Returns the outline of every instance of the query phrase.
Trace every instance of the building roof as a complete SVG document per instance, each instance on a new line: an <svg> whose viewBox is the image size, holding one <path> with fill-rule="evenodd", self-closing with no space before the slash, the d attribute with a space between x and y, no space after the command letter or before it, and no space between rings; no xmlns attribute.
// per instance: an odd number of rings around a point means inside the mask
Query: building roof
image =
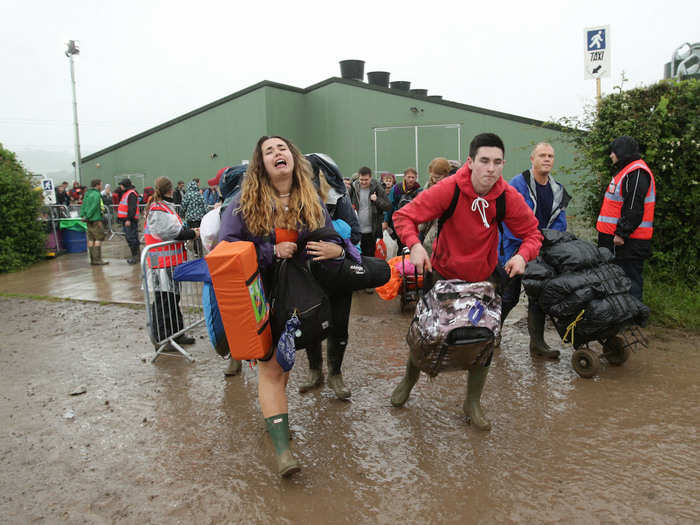
<svg viewBox="0 0 700 525"><path fill-rule="evenodd" d="M162 130L223 104L262 88L269 87L303 94L308 93L334 83L349 85L358 88L372 90L393 95L422 101L495 117L530 125L541 127L551 127L543 121L442 99L432 99L426 96L417 95L410 92L369 84L361 81L332 77L303 89L289 85L266 80L262 81L165 122L114 144L96 152L81 158L81 163L89 161ZM556 125L552 125L554 129L559 129Z"/></svg>

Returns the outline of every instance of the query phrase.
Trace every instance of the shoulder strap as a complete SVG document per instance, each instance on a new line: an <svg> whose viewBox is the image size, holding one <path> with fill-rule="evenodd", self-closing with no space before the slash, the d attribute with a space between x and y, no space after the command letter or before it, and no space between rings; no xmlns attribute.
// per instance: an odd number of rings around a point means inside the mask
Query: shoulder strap
<svg viewBox="0 0 700 525"><path fill-rule="evenodd" d="M496 198L496 214L495 221L498 227L500 236L500 256L504 256L504 232L502 223L505 217L506 213L506 192L505 190ZM529 179L529 170L527 170L528 177Z"/></svg>
<svg viewBox="0 0 700 525"><path fill-rule="evenodd" d="M522 172L523 177L528 187L530 185L531 177L531 173L529 169L526 169L526 170Z"/></svg>
<svg viewBox="0 0 700 525"><path fill-rule="evenodd" d="M449 206L438 220L438 228L436 238L438 237L444 224L453 214L455 210L458 203L459 197L461 192L458 185L455 180L455 186L453 196L451 202Z"/></svg>

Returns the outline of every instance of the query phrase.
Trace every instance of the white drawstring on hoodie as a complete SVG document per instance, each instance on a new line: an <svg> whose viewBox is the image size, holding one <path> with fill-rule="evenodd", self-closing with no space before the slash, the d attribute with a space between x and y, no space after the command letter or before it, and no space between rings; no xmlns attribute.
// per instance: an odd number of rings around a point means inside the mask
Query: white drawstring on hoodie
<svg viewBox="0 0 700 525"><path fill-rule="evenodd" d="M489 207L488 201L481 197L477 196L472 203L471 210L474 211L478 211L482 219L484 227L488 229L490 226L486 218L485 210Z"/></svg>

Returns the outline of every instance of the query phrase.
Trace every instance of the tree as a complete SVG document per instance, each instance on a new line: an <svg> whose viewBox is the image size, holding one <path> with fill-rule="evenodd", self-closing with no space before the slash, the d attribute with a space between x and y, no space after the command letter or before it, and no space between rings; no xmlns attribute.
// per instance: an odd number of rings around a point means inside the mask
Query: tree
<svg viewBox="0 0 700 525"><path fill-rule="evenodd" d="M33 188L31 182L31 175L16 158L14 153L6 149L0 143L0 272L15 271L23 268L38 260L43 255L46 238L42 224L39 219L42 202L42 193L40 189Z"/></svg>

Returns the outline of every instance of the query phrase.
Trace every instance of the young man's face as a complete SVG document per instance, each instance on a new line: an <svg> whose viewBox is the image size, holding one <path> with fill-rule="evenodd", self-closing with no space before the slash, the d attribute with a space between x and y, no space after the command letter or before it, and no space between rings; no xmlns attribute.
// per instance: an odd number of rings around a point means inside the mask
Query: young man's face
<svg viewBox="0 0 700 525"><path fill-rule="evenodd" d="M407 172L404 176L404 180L407 188L411 188L416 184L417 176L415 173L411 172Z"/></svg>
<svg viewBox="0 0 700 525"><path fill-rule="evenodd" d="M503 169L505 163L503 151L497 147L491 147L483 146L477 149L474 159L470 157L466 160L472 172L471 178L473 186L477 193L484 195L489 191L502 175Z"/></svg>
<svg viewBox="0 0 700 525"><path fill-rule="evenodd" d="M371 179L371 175L364 174L359 176L360 187L364 189L369 188Z"/></svg>

